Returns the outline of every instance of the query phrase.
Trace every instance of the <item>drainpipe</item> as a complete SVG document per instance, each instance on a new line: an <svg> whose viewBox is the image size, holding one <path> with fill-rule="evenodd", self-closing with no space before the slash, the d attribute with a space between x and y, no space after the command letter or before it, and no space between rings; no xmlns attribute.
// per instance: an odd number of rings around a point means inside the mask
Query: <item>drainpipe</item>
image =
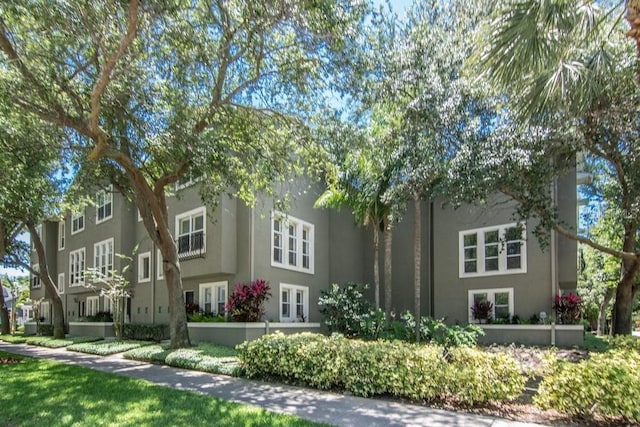
<svg viewBox="0 0 640 427"><path fill-rule="evenodd" d="M431 318L435 317L435 304L434 297L435 293L434 272L434 267L435 263L434 258L434 202L433 199L430 203L429 214L429 292L430 314Z"/></svg>
<svg viewBox="0 0 640 427"><path fill-rule="evenodd" d="M551 230L550 243L551 271L551 297L552 305L558 290L557 263L557 235L555 230ZM555 347L556 337L556 331L555 312L553 318L551 325L551 345ZM557 182L555 179L551 185L551 193L552 199L557 207Z"/></svg>
<svg viewBox="0 0 640 427"><path fill-rule="evenodd" d="M254 255L255 245L255 231L254 210L255 208L252 206L250 209L250 280L252 283L255 279L255 264L254 259L255 259Z"/></svg>
<svg viewBox="0 0 640 427"><path fill-rule="evenodd" d="M157 284L157 275L158 265L159 261L157 256L158 252L155 243L152 242L152 251L151 260L156 259L155 263L150 263L151 271L150 270L151 280L151 323L155 325L155 288Z"/></svg>

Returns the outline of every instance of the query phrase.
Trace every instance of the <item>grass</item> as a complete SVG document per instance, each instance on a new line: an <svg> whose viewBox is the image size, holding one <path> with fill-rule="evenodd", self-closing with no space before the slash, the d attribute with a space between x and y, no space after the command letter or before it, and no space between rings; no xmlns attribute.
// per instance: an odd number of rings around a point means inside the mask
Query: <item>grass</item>
<svg viewBox="0 0 640 427"><path fill-rule="evenodd" d="M3 341L8 343L17 344L21 344L26 342L26 338L22 335L18 334L14 335L0 335L0 341Z"/></svg>
<svg viewBox="0 0 640 427"><path fill-rule="evenodd" d="M0 357L20 358L23 362L15 364L0 364L0 425L23 426L39 425L56 426L78 426L82 425L103 426L111 425L126 426L196 426L213 425L236 426L315 426L319 425L294 416L277 414L255 407L233 403L224 400L190 392L176 390L129 378L71 365L64 365L41 360L22 357L0 352Z"/></svg>
<svg viewBox="0 0 640 427"><path fill-rule="evenodd" d="M129 340L127 341L106 341L83 343L68 345L67 350L103 356L119 353L149 345L151 344L150 342Z"/></svg>
<svg viewBox="0 0 640 427"><path fill-rule="evenodd" d="M125 353L124 357L128 359L165 364L170 366L201 371L218 374L235 375L239 374L239 362L236 356L238 352L233 348L207 343L200 343L197 347L183 349L171 350L159 345L149 346L132 350Z"/></svg>
<svg viewBox="0 0 640 427"><path fill-rule="evenodd" d="M26 343L30 345L35 345L50 348L60 348L69 346L73 344L82 343L93 342L102 340L102 338L96 337L85 336L73 337L68 337L64 339L55 339L49 336L32 336L26 338Z"/></svg>

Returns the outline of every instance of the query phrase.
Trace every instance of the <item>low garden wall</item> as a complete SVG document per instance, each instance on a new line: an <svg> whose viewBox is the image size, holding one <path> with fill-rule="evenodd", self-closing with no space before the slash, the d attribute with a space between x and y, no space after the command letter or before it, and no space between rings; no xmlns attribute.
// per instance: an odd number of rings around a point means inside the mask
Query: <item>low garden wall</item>
<svg viewBox="0 0 640 427"><path fill-rule="evenodd" d="M115 337L115 335L112 322L69 322L69 334L72 336L92 336L106 338L111 337Z"/></svg>
<svg viewBox="0 0 640 427"><path fill-rule="evenodd" d="M581 325L557 325L553 324L541 325L513 325L491 324L481 324L479 325L484 331L486 335L478 337L479 344L507 344L514 343L528 345L554 345L558 347L571 347L575 346L582 347L584 343L584 327Z"/></svg>
<svg viewBox="0 0 640 427"><path fill-rule="evenodd" d="M320 323L287 323L255 322L250 323L232 322L221 322L217 323L201 322L190 322L188 325L190 340L194 343L201 342L208 342L233 347L245 341L249 341L257 339L263 336L274 332L279 331L285 334L290 334L302 332L321 332L321 327Z"/></svg>
<svg viewBox="0 0 640 427"><path fill-rule="evenodd" d="M24 331L25 335L35 335L37 332L37 326L36 322L33 322L29 321L24 324Z"/></svg>

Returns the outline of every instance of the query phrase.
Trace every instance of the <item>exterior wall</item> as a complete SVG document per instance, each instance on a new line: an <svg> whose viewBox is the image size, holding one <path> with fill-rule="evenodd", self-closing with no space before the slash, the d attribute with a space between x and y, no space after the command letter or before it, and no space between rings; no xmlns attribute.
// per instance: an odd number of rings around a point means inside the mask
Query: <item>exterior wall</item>
<svg viewBox="0 0 640 427"><path fill-rule="evenodd" d="M564 347L583 346L584 342L584 330L582 325L480 325L485 332L484 336L479 337L479 344L499 344L514 343L526 345L535 345Z"/></svg>
<svg viewBox="0 0 640 427"><path fill-rule="evenodd" d="M218 344L233 347L245 341L249 341L257 339L267 334L273 333L277 331L287 334L306 332L320 332L320 323L281 323L257 322L255 323L189 323L188 326L190 338L193 343L204 342L212 342Z"/></svg>
<svg viewBox="0 0 640 427"><path fill-rule="evenodd" d="M576 242L559 235L557 244L558 248L558 282L561 290L571 291L575 292L577 285L577 264L578 248ZM577 231L577 205L576 174L572 173L558 180L557 193L557 198L560 218L565 223L567 228L573 231Z"/></svg>
<svg viewBox="0 0 640 427"><path fill-rule="evenodd" d="M526 221L526 254L527 272L519 274L508 274L477 277L460 277L459 270L460 249L459 244L459 231L512 223L515 204L502 197L497 196L490 199L485 206L464 205L457 209L441 206L437 201L434 213L434 236L435 246L433 262L434 268L434 294L435 318L446 317L448 323L465 323L469 321L470 308L468 298L468 290L513 288L514 308L512 315L517 315L526 319L539 312L551 313L552 298L550 256L549 251L542 252L536 238L532 233L535 223L531 221Z"/></svg>

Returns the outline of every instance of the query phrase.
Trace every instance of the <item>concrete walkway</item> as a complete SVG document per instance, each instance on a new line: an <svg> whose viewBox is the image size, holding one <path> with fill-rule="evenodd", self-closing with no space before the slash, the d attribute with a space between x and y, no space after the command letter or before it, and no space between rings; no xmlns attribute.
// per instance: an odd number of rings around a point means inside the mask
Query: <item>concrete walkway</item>
<svg viewBox="0 0 640 427"><path fill-rule="evenodd" d="M51 360L62 363L78 365L97 370L149 381L156 384L182 390L187 390L209 395L236 402L259 406L271 411L296 415L305 419L340 426L365 426L369 427L382 426L488 426L497 427L516 426L521 427L538 425L516 422L492 417L453 412L416 405L406 404L378 399L370 399L311 389L274 384L144 363L124 359L119 355L104 357L90 355L58 349L51 349L23 344L11 344L0 342L0 350L12 353Z"/></svg>

